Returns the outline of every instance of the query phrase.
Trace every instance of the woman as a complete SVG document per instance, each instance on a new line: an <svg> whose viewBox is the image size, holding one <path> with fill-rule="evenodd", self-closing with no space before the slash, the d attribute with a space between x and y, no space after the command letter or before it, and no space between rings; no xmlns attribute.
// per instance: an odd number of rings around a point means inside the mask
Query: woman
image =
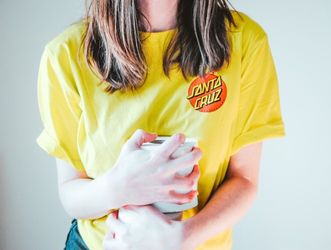
<svg viewBox="0 0 331 250"><path fill-rule="evenodd" d="M66 243L66 249L219 249L228 250L232 248L232 227L245 213L252 203L257 191L259 164L263 139L286 136L281 114L277 77L266 33L261 26L245 14L230 10L226 1L218 0L187 1L181 0L154 1L150 0L127 1L123 0L92 0L86 18L70 26L46 45L41 59L38 80L38 96L40 112L44 127L36 142L49 154L57 158L58 181L61 201L67 213L74 218ZM159 200L181 204L192 201L198 193L199 205L183 212L179 221L170 219L151 205ZM152 154L141 149L142 143L153 141L157 135L172 135ZM196 137L199 146L178 157L173 156L186 137ZM181 177L174 171L186 165L196 165L191 173L185 177ZM186 187L190 192L181 194L175 190ZM198 184L198 190L194 190L194 184Z"/></svg>

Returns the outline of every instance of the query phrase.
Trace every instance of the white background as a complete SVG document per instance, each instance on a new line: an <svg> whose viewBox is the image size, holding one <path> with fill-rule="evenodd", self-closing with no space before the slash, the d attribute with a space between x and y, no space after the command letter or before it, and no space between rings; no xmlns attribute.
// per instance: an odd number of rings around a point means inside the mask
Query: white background
<svg viewBox="0 0 331 250"><path fill-rule="evenodd" d="M324 250L331 249L331 200L330 196L331 184L330 136L331 120L331 74L331 34L330 1L324 0L315 1L295 0L264 1L260 0L250 1L237 0L232 3L239 10L244 12L260 23L268 34L280 81L281 106L287 133L286 138L266 140L264 144L260 176L260 187L258 196L250 210L234 227L234 250ZM55 161L37 146L35 140L42 128L37 105L36 76L43 46L70 23L80 17L84 8L83 1L43 1L39 0L23 1L0 0L0 62L1 88L0 109L1 113L0 146L0 250L63 249L65 238L70 226L70 219L65 213L58 198Z"/></svg>

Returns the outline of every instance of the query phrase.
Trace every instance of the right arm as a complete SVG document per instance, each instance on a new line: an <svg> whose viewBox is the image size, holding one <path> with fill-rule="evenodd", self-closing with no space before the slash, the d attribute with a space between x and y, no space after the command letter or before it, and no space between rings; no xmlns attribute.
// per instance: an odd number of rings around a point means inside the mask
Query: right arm
<svg viewBox="0 0 331 250"><path fill-rule="evenodd" d="M159 201L173 202L179 204L190 202L195 198L197 192L192 189L195 185L199 177L199 171L198 166L194 167L192 173L186 176L179 176L176 172L183 168L196 163L201 158L201 153L198 148L169 160L169 156L174 156L181 143L183 143L183 139L174 136L165 142L152 154L140 149L142 143L154 140L156 135L150 134L138 129L128 141L123 146L120 154L114 166L102 175L94 179L89 178L85 171L79 171L70 166L65 160L56 159L57 163L59 196L62 204L67 213L73 218L82 219L94 219L102 217L108 214L114 209L118 209L126 205L147 205ZM174 190L183 189L192 190L184 194L178 193Z"/></svg>
<svg viewBox="0 0 331 250"><path fill-rule="evenodd" d="M76 218L93 219L102 217L108 214L113 209L119 208L124 205L120 200L119 193L115 190L118 190L118 183L116 183L116 179L110 175L106 181L105 175L95 179L92 179L88 177L85 171L80 172L71 166L65 161L60 159L56 159L58 178L58 189L61 202L65 210L71 217Z"/></svg>

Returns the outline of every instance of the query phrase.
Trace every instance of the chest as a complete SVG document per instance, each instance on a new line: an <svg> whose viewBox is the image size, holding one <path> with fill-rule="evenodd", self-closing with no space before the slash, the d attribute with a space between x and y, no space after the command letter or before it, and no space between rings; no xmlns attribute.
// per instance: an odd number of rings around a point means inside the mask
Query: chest
<svg viewBox="0 0 331 250"><path fill-rule="evenodd" d="M198 144L204 154L200 162L206 173L211 173L218 170L208 167L213 162L214 166L219 164L227 157L228 149L232 141L232 129L237 109L240 77L240 60L234 52L232 59L235 63L218 71L208 73L203 77L191 77L186 80L179 71L171 71L167 78L160 69L154 68L149 73L143 86L133 93L114 92L111 96L102 91L102 87L89 89L84 99L84 111L81 118L78 134L79 151L88 175L94 178L113 166L120 152L121 148L128 138L139 128L162 135L171 135L179 132L183 133L188 137L193 137L198 140Z"/></svg>

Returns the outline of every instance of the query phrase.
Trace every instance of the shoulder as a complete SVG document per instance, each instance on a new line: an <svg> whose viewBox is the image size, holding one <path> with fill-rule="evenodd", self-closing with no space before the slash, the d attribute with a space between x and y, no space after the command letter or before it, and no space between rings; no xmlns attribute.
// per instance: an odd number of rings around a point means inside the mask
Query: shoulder
<svg viewBox="0 0 331 250"><path fill-rule="evenodd" d="M81 44L84 33L86 30L86 21L82 20L79 20L67 26L63 31L56 35L50 40L46 43L44 49L51 52L53 54L57 55L61 54L66 53L72 56L76 53L77 53L79 48Z"/></svg>
<svg viewBox="0 0 331 250"><path fill-rule="evenodd" d="M236 11L232 10L231 13L235 22L236 22L237 26L236 28L234 27L231 28L231 31L236 32L250 32L261 33L261 34L265 33L265 31L261 24L258 22L253 18L247 14L241 11Z"/></svg>
<svg viewBox="0 0 331 250"><path fill-rule="evenodd" d="M243 45L248 44L256 44L267 39L267 34L265 30L261 24L251 17L245 13L240 11L235 11L231 10L232 14L235 24L236 23L237 27L231 26L229 30L230 35L234 35L239 33L241 38L241 42Z"/></svg>
<svg viewBox="0 0 331 250"><path fill-rule="evenodd" d="M80 67L79 48L81 44L82 38L85 28L85 21L78 21L69 25L61 32L48 41L44 46L39 67L40 82L47 82L50 78L52 83L56 83L64 89L65 89L71 93L76 92L77 86L82 82L77 79L80 79L82 73L77 69Z"/></svg>

